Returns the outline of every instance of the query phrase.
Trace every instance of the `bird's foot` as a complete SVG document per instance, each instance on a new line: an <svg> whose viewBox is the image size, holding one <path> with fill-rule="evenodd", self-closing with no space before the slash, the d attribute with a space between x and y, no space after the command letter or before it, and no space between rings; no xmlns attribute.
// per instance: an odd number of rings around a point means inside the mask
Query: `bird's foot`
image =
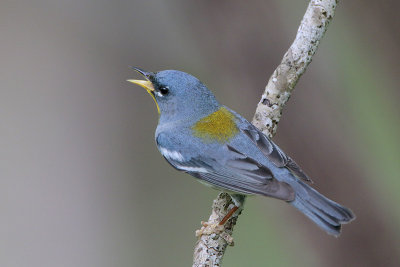
<svg viewBox="0 0 400 267"><path fill-rule="evenodd" d="M216 234L220 234L224 229L224 225L220 225L219 223L212 223L201 221L202 226L201 229L197 230L196 229L195 235L196 233L196 237L200 237L203 235L210 235L214 233Z"/></svg>
<svg viewBox="0 0 400 267"><path fill-rule="evenodd" d="M224 225L222 225L219 223L213 223L201 221L202 226L201 229L197 230L196 231L195 233L196 237L201 238L201 236L206 235L218 234L219 235L230 245L233 246L233 237L231 237L228 233L224 232Z"/></svg>

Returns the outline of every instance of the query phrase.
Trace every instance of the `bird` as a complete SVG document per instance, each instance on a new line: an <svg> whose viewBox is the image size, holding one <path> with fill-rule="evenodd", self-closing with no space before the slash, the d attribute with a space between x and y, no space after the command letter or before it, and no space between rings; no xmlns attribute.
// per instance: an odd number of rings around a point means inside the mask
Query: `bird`
<svg viewBox="0 0 400 267"><path fill-rule="evenodd" d="M159 115L159 119L155 134L155 139L158 149L164 158L176 169L192 176L202 183L229 194L235 206L231 210L217 225L209 225L203 222L203 228L212 227L206 231L197 232L198 236L215 232L222 231L222 227L232 214L241 210L246 196L255 195L270 197L284 201L297 209L327 233L336 237L340 234L342 225L353 220L355 216L351 210L329 199L310 186L311 180L295 161L290 157L277 145L241 115L226 106L219 103L212 92L197 78L187 73L176 70L164 70L156 72L145 71L136 67L131 67L146 80L126 80L146 89L155 102Z"/></svg>

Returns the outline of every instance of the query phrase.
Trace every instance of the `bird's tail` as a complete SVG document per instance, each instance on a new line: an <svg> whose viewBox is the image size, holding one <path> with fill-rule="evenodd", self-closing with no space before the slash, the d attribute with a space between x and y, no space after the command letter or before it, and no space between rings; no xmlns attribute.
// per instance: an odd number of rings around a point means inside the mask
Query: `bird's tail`
<svg viewBox="0 0 400 267"><path fill-rule="evenodd" d="M295 189L296 193L296 197L294 201L290 202L291 205L295 207L309 218L321 228L331 235L338 236L341 230L341 225L352 221L355 217L351 210L327 198L308 185L297 179Z"/></svg>

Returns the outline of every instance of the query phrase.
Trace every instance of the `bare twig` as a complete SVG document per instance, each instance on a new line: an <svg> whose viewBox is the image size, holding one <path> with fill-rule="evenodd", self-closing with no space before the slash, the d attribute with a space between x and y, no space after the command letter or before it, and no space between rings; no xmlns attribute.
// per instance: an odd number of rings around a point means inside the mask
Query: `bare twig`
<svg viewBox="0 0 400 267"><path fill-rule="evenodd" d="M283 108L290 97L291 93L299 79L304 72L311 61L324 34L333 16L337 4L337 0L311 0L304 16L302 20L295 39L291 46L285 54L280 64L276 69L270 78L260 101L257 107L252 123L268 136L271 137L276 133L277 126L281 116ZM226 223L224 228L225 234L221 234L203 235L195 245L193 267L220 266L226 249L230 240L228 237L232 234L234 226L239 215L235 216ZM220 193L214 201L209 222L215 223L220 221L234 204L228 194L224 193Z"/></svg>

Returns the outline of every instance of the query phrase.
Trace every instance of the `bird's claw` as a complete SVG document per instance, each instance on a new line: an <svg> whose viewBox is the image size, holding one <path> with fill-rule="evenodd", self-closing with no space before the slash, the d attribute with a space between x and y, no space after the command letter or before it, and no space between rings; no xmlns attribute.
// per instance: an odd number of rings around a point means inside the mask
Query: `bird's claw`
<svg viewBox="0 0 400 267"><path fill-rule="evenodd" d="M233 239L228 233L224 232L224 225L220 225L219 223L213 223L201 221L202 226L201 229L197 230L196 231L195 233L196 237L200 238L204 235L206 235L219 234L229 245L233 245Z"/></svg>
<svg viewBox="0 0 400 267"><path fill-rule="evenodd" d="M216 234L220 234L224 229L224 226L219 224L220 223L212 223L201 221L201 225L202 225L201 229L197 230L196 229L195 235L196 233L196 237L200 237L203 235L210 235L214 233Z"/></svg>

